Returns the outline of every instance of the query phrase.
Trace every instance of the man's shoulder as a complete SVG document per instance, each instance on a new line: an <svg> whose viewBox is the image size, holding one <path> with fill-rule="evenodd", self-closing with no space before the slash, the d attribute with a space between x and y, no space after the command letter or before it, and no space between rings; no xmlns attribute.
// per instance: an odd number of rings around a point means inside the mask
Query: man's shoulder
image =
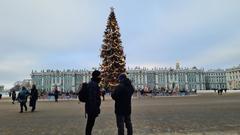
<svg viewBox="0 0 240 135"><path fill-rule="evenodd" d="M120 89L130 90L134 90L134 86L133 88L132 84L127 84L121 83L118 85Z"/></svg>
<svg viewBox="0 0 240 135"><path fill-rule="evenodd" d="M94 89L99 88L99 87L98 83L94 82L95 81L91 81L87 83L88 90L89 89Z"/></svg>
<svg viewBox="0 0 240 135"><path fill-rule="evenodd" d="M88 81L90 82L86 83L87 87L92 87L96 84L92 81Z"/></svg>
<svg viewBox="0 0 240 135"><path fill-rule="evenodd" d="M122 83L121 83L116 86L116 90L121 90L126 88L126 86Z"/></svg>
<svg viewBox="0 0 240 135"><path fill-rule="evenodd" d="M91 85L95 84L95 82L91 80L89 82L85 82L89 85Z"/></svg>
<svg viewBox="0 0 240 135"><path fill-rule="evenodd" d="M22 91L24 94L28 93L28 90L24 90Z"/></svg>

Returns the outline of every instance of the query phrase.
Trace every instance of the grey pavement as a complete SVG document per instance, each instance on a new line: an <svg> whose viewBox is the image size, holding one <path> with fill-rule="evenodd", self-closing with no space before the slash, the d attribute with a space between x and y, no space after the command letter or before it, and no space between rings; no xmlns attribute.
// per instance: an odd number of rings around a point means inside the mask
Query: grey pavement
<svg viewBox="0 0 240 135"><path fill-rule="evenodd" d="M193 135L236 135L240 134L240 93L229 93L222 96L218 96L214 94L202 94L197 96L177 97L164 97L152 98L150 97L134 98L132 104L132 121L134 129L134 135L182 135L186 134ZM84 115L84 104L80 103L76 100L62 100L58 103L52 102L37 102L37 111L33 113L29 112L19 113L19 104L11 104L11 102L4 102L0 101L0 135L77 135L84 135L84 130L86 122ZM114 112L114 101L107 97L107 100L102 103L100 116L97 119L93 131L93 135L116 135L117 131Z"/></svg>

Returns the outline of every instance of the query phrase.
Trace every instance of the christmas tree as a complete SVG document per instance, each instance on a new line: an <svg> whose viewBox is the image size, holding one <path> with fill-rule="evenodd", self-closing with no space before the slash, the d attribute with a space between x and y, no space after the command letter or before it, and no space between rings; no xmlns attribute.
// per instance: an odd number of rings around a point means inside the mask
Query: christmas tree
<svg viewBox="0 0 240 135"><path fill-rule="evenodd" d="M101 73L103 81L101 82L103 87L108 88L108 87L112 88L118 84L118 77L121 73L125 73L126 71L125 65L126 65L125 61L126 57L124 55L122 44L120 37L121 35L119 31L119 27L115 16L114 9L112 8L109 16L108 19L105 31L104 32L104 36L101 53L100 57L102 58L101 70L102 74Z"/></svg>

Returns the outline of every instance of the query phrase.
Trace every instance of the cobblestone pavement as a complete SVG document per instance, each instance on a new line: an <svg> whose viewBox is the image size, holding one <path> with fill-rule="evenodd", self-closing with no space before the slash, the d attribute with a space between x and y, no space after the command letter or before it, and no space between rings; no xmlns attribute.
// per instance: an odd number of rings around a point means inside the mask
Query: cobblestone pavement
<svg viewBox="0 0 240 135"><path fill-rule="evenodd" d="M135 135L182 135L186 134L201 135L236 135L240 134L240 94L238 93L225 94L222 96L218 96L214 94L204 94L196 96L182 97L158 97L152 98L148 97L133 99L132 107L133 107L132 119ZM0 99L0 135L77 135L84 135L84 131L86 120L84 117L83 103L80 104L76 101L61 101L57 103L53 102L37 102L37 112L31 113L30 111L19 114L19 104L11 104L11 102L2 102ZM109 99L106 101L102 102L101 113L97 119L93 131L93 135L116 135L117 133L114 111L114 102Z"/></svg>

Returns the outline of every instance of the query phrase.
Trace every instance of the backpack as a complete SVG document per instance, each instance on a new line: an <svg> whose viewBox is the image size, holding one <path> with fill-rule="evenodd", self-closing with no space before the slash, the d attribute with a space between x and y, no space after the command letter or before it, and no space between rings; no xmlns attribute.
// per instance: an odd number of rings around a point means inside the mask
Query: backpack
<svg viewBox="0 0 240 135"><path fill-rule="evenodd" d="M88 98L88 83L82 83L82 87L80 89L78 94L78 98L80 102L86 102Z"/></svg>
<svg viewBox="0 0 240 135"><path fill-rule="evenodd" d="M21 90L18 94L17 100L20 102L26 102L27 100L27 96L28 96L26 92L26 91Z"/></svg>
<svg viewBox="0 0 240 135"><path fill-rule="evenodd" d="M26 93L24 91L20 91L18 95L18 97L21 101L22 100L26 99Z"/></svg>

